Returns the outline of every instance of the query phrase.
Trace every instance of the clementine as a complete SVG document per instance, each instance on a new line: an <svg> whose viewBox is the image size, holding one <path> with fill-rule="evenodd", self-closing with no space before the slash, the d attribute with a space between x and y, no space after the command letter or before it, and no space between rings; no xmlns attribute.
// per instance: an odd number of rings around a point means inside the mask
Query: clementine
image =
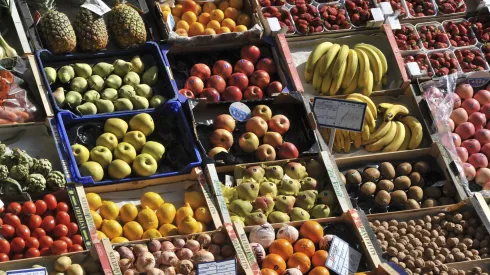
<svg viewBox="0 0 490 275"><path fill-rule="evenodd" d="M277 275L279 274L275 271L271 269L267 268L263 268L262 270L261 268L261 274L264 275Z"/></svg>
<svg viewBox="0 0 490 275"><path fill-rule="evenodd" d="M326 267L322 266L317 266L308 273L310 275L330 275L329 271Z"/></svg>
<svg viewBox="0 0 490 275"><path fill-rule="evenodd" d="M233 32L243 32L247 31L247 27L243 25L237 25L233 30Z"/></svg>
<svg viewBox="0 0 490 275"><path fill-rule="evenodd" d="M297 252L292 255L287 262L287 267L290 268L298 268L303 274L307 273L311 266L310 258L305 254L300 252Z"/></svg>
<svg viewBox="0 0 490 275"><path fill-rule="evenodd" d="M221 27L217 32L217 34L225 33L229 33L232 31L227 27Z"/></svg>
<svg viewBox="0 0 490 275"><path fill-rule="evenodd" d="M212 2L206 2L203 6L203 11L207 13L210 13L217 8L215 4Z"/></svg>
<svg viewBox="0 0 490 275"><path fill-rule="evenodd" d="M299 240L294 244L294 252L300 252L305 254L309 257L311 257L314 255L315 251L315 245L311 240L304 238Z"/></svg>
<svg viewBox="0 0 490 275"><path fill-rule="evenodd" d="M188 33L189 36L193 36L200 35L204 34L204 27L201 23L197 22L194 22L190 27Z"/></svg>
<svg viewBox="0 0 490 275"><path fill-rule="evenodd" d="M172 14L175 18L176 15L176 17L180 17L182 14L182 5L178 4L173 8L172 9Z"/></svg>
<svg viewBox="0 0 490 275"><path fill-rule="evenodd" d="M313 266L325 266L328 256L328 252L325 250L318 250L313 254L312 258L312 262Z"/></svg>
<svg viewBox="0 0 490 275"><path fill-rule="evenodd" d="M286 240L282 239L278 239L273 242L269 248L269 253L271 253L276 254L280 256L286 261L288 260L291 255L293 255L293 246Z"/></svg>
<svg viewBox="0 0 490 275"><path fill-rule="evenodd" d="M322 237L324 236L323 229L323 228L318 222L309 220L309 221L304 222L302 226L300 228L300 237L309 239L315 243L315 244L319 242Z"/></svg>
<svg viewBox="0 0 490 275"><path fill-rule="evenodd" d="M237 21L236 19L238 25L243 25L248 27L251 23L251 18L246 14L240 14L237 19Z"/></svg>
<svg viewBox="0 0 490 275"><path fill-rule="evenodd" d="M224 12L229 6L230 6L228 1L223 1L219 3L218 8Z"/></svg>
<svg viewBox="0 0 490 275"><path fill-rule="evenodd" d="M286 263L281 256L280 256L276 254L268 254L262 261L262 268L267 269L271 269L275 271L276 273L281 274L285 271L286 267Z"/></svg>

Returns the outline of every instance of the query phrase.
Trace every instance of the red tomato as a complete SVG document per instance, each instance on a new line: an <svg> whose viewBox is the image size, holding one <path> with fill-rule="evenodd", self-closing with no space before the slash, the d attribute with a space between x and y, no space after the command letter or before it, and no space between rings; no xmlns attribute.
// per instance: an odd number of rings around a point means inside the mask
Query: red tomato
<svg viewBox="0 0 490 275"><path fill-rule="evenodd" d="M56 215L56 223L59 224L69 225L70 221L70 217L68 213L65 211L58 211Z"/></svg>
<svg viewBox="0 0 490 275"><path fill-rule="evenodd" d="M64 236L62 237L61 237L58 239L66 242L68 247L72 246L73 244L72 238L71 240L69 237Z"/></svg>
<svg viewBox="0 0 490 275"><path fill-rule="evenodd" d="M0 239L0 253L3 253L8 254L10 251L10 244L7 240L3 239Z"/></svg>
<svg viewBox="0 0 490 275"><path fill-rule="evenodd" d="M46 247L49 248L50 248L53 243L53 239L49 236L43 236L39 238L39 240L40 246L39 246L41 249Z"/></svg>
<svg viewBox="0 0 490 275"><path fill-rule="evenodd" d="M16 233L17 237L19 237L25 240L31 236L31 233L28 227L24 225L21 225L16 228Z"/></svg>
<svg viewBox="0 0 490 275"><path fill-rule="evenodd" d="M40 216L35 214L30 216L27 223L30 229L33 230L40 227L42 223L42 218Z"/></svg>
<svg viewBox="0 0 490 275"><path fill-rule="evenodd" d="M71 237L71 238L73 242L73 244L77 244L82 245L83 241L83 239L81 235L78 234Z"/></svg>
<svg viewBox="0 0 490 275"><path fill-rule="evenodd" d="M61 240L55 240L51 246L51 250L53 255L59 255L66 252L63 251L66 251L68 247L67 248L67 243Z"/></svg>
<svg viewBox="0 0 490 275"><path fill-rule="evenodd" d="M8 255L4 253L0 253L0 262L4 262L9 261L9 259Z"/></svg>
<svg viewBox="0 0 490 275"><path fill-rule="evenodd" d="M46 233L44 229L40 228L36 228L36 230L35 228L31 234L31 236L36 238L39 239L43 236L46 236Z"/></svg>
<svg viewBox="0 0 490 275"><path fill-rule="evenodd" d="M40 244L37 238L33 237L28 237L30 238L25 239L26 244L26 248L37 248L35 249L39 248Z"/></svg>
<svg viewBox="0 0 490 275"><path fill-rule="evenodd" d="M62 224L58 224L53 230L53 235L58 238L65 236L68 234L68 227L66 225Z"/></svg>
<svg viewBox="0 0 490 275"><path fill-rule="evenodd" d="M42 248L40 250L40 255L43 256L49 256L51 255L51 251L50 248L46 247Z"/></svg>
<svg viewBox="0 0 490 275"><path fill-rule="evenodd" d="M14 236L15 232L15 228L13 226L6 224L0 226L0 233L3 237L8 238L10 238Z"/></svg>
<svg viewBox="0 0 490 275"><path fill-rule="evenodd" d="M47 205L47 208L50 210L55 210L57 206L57 201L55 197L51 194L46 194L43 199Z"/></svg>
<svg viewBox="0 0 490 275"><path fill-rule="evenodd" d="M13 239L10 244L11 246L11 251L14 253L21 253L23 252L25 247L25 243L24 239L20 238L21 237L17 237Z"/></svg>
<svg viewBox="0 0 490 275"><path fill-rule="evenodd" d="M69 252L74 252L83 251L83 247L81 245L75 244L69 247Z"/></svg>
<svg viewBox="0 0 490 275"><path fill-rule="evenodd" d="M22 206L17 202L13 202L9 203L9 204L7 208L7 213L11 213L16 214L20 213L22 209Z"/></svg>
<svg viewBox="0 0 490 275"><path fill-rule="evenodd" d="M42 215L46 212L47 208L47 205L45 201L41 200L37 200L35 203L36 209L36 214L41 216Z"/></svg>
<svg viewBox="0 0 490 275"><path fill-rule="evenodd" d="M17 260L25 258L23 257L25 256L21 253L17 253L19 254L15 254L12 256L12 260Z"/></svg>
<svg viewBox="0 0 490 275"><path fill-rule="evenodd" d="M55 228L56 224L55 220L53 216L46 216L43 220L41 226L48 234L51 231Z"/></svg>
<svg viewBox="0 0 490 275"><path fill-rule="evenodd" d="M57 205L56 210L59 211L63 211L67 212L69 211L69 207L68 204L67 204L64 202L59 202Z"/></svg>
<svg viewBox="0 0 490 275"><path fill-rule="evenodd" d="M78 229L79 229L77 224L73 222L72 222L68 224L68 236L71 237L76 234L78 233Z"/></svg>
<svg viewBox="0 0 490 275"><path fill-rule="evenodd" d="M3 225L3 219L0 218L0 225Z"/></svg>
<svg viewBox="0 0 490 275"><path fill-rule="evenodd" d="M22 206L22 213L29 216L30 215L32 215L36 213L36 207L35 203L31 201L26 201Z"/></svg>
<svg viewBox="0 0 490 275"><path fill-rule="evenodd" d="M19 227L17 226L21 225L21 222L18 216L14 214L10 213L7 213L4 217L4 223L10 225L14 227Z"/></svg>
<svg viewBox="0 0 490 275"><path fill-rule="evenodd" d="M29 248L26 252L24 256L26 257L24 258L29 258L40 257L40 251L36 248Z"/></svg>

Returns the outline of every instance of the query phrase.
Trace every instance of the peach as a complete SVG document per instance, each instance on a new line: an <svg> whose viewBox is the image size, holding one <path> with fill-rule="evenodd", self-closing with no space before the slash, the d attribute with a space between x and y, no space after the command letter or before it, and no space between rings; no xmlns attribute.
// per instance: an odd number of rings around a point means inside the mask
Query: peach
<svg viewBox="0 0 490 275"><path fill-rule="evenodd" d="M456 147L456 151L458 155L462 162L466 162L468 159L469 154L466 148L464 147Z"/></svg>
<svg viewBox="0 0 490 275"><path fill-rule="evenodd" d="M452 111L450 117L454 122L456 126L457 126L467 121L468 119L468 114L465 109L460 107Z"/></svg>
<svg viewBox="0 0 490 275"><path fill-rule="evenodd" d="M490 103L486 103L488 104L485 104L481 107L480 112L484 113L487 119L490 119Z"/></svg>
<svg viewBox="0 0 490 275"><path fill-rule="evenodd" d="M465 140L470 138L474 135L475 131L475 128L473 124L469 122L465 122L457 126L455 132L460 136L462 140Z"/></svg>
<svg viewBox="0 0 490 275"><path fill-rule="evenodd" d="M474 112L469 116L468 121L472 123L476 126L484 126L486 123L486 117L483 113L479 112Z"/></svg>
<svg viewBox="0 0 490 275"><path fill-rule="evenodd" d="M461 146L462 141L461 140L460 136L459 135L455 133L451 133L451 137L455 146L457 147Z"/></svg>
<svg viewBox="0 0 490 275"><path fill-rule="evenodd" d="M490 143L490 130L488 129L480 129L475 132L474 138L478 140L480 144L485 144Z"/></svg>
<svg viewBox="0 0 490 275"><path fill-rule="evenodd" d="M475 178L476 174L476 168L475 170L474 166L469 163L464 163L463 165L463 169L465 176L468 181L472 181Z"/></svg>
<svg viewBox="0 0 490 275"><path fill-rule="evenodd" d="M451 132L454 132L455 126L455 125L454 121L450 118L448 119L449 127Z"/></svg>
<svg viewBox="0 0 490 275"><path fill-rule="evenodd" d="M461 105L461 100L459 96L455 93L451 94L453 95L453 109L459 108Z"/></svg>
<svg viewBox="0 0 490 275"><path fill-rule="evenodd" d="M473 88L471 85L464 83L457 86L455 91L461 99L468 99L473 97Z"/></svg>
<svg viewBox="0 0 490 275"><path fill-rule="evenodd" d="M486 90L480 90L474 95L474 99L475 99L481 104L479 105L483 105L489 103L490 103L490 91Z"/></svg>
<svg viewBox="0 0 490 275"><path fill-rule="evenodd" d="M194 97L195 96L199 95L202 91L204 87L204 85L203 81L199 78L195 76L190 76L186 81L184 84L184 89L187 89L194 93Z"/></svg>
<svg viewBox="0 0 490 275"><path fill-rule="evenodd" d="M488 160L486 156L484 154L480 153L476 153L469 156L468 161L475 169L486 168L488 165Z"/></svg>
<svg viewBox="0 0 490 275"><path fill-rule="evenodd" d="M467 111L468 115L472 115L471 114L480 110L480 106L479 102L475 99L474 98L470 98L465 100L462 102L462 107Z"/></svg>
<svg viewBox="0 0 490 275"><path fill-rule="evenodd" d="M475 139L470 139L463 141L461 144L461 146L466 148L467 149L469 154L471 155L479 152L481 148L481 144Z"/></svg>
<svg viewBox="0 0 490 275"><path fill-rule="evenodd" d="M487 185L490 181L490 169L485 167L478 170L476 173L475 181L478 185L483 186Z"/></svg>
<svg viewBox="0 0 490 275"><path fill-rule="evenodd" d="M488 142L486 145L485 143L482 147L480 152L486 155L488 159L490 156L490 145Z"/></svg>

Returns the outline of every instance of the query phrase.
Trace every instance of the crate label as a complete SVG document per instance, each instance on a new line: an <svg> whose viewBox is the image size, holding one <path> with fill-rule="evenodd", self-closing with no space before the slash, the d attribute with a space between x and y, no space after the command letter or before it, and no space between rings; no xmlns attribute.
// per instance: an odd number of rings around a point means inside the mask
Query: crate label
<svg viewBox="0 0 490 275"><path fill-rule="evenodd" d="M382 10L379 8L371 8L371 14L373 18L373 21L377 22L382 21L384 21L384 16Z"/></svg>
<svg viewBox="0 0 490 275"><path fill-rule="evenodd" d="M235 274L236 272L236 260L232 259L234 260L230 260L218 262L211 262L198 264L197 269L197 274L202 275L222 275Z"/></svg>
<svg viewBox="0 0 490 275"><path fill-rule="evenodd" d="M392 7L390 3L388 2L383 2L379 3L379 5L382 11L385 15L392 15L394 12Z"/></svg>
<svg viewBox="0 0 490 275"><path fill-rule="evenodd" d="M249 262L242 248L241 244L239 240L236 232L233 227L234 226L230 223L225 223L224 226L235 250L236 254L236 256L240 264L247 275L252 275L253 273L250 266Z"/></svg>
<svg viewBox="0 0 490 275"><path fill-rule="evenodd" d="M85 247L88 251L92 245L92 239L90 229L93 228L95 229L95 225L92 218L91 214L89 212L88 214L90 217L83 213L83 206L78 204L78 199L79 197L75 189L68 187L67 191L72 207L74 213L77 221L79 225L79 229L83 239ZM91 226L89 221L93 224ZM88 207L88 201L87 204Z"/></svg>
<svg viewBox="0 0 490 275"><path fill-rule="evenodd" d="M241 122L246 121L251 118L251 111L249 107L243 103L239 102L235 102L230 105L229 110L231 116L235 119Z"/></svg>
<svg viewBox="0 0 490 275"><path fill-rule="evenodd" d="M26 269L7 271L6 274L9 275L17 274L28 275L46 275L48 274L46 268L34 268L30 269Z"/></svg>
<svg viewBox="0 0 490 275"><path fill-rule="evenodd" d="M352 274L356 273L360 262L361 257L361 253L350 247L348 243L336 236L334 236L332 241L330 247L326 264L328 268L336 272L337 274L342 275Z"/></svg>
<svg viewBox="0 0 490 275"><path fill-rule="evenodd" d="M81 7L85 8L101 16L110 11L111 11L111 8L106 5L103 1L97 0L86 0L84 4L81 5Z"/></svg>
<svg viewBox="0 0 490 275"><path fill-rule="evenodd" d="M362 130L367 104L363 102L357 102L341 99L337 99L318 97L314 97L313 106L313 110L316 120L320 126L338 129L341 129L358 132L362 132Z"/></svg>
<svg viewBox="0 0 490 275"><path fill-rule="evenodd" d="M490 73L483 71L477 71L479 72L475 72L468 76L468 82L471 86L476 87L480 87L486 85L490 80Z"/></svg>
<svg viewBox="0 0 490 275"><path fill-rule="evenodd" d="M405 64L408 70L410 75L414 77L417 77L422 76L426 74L426 71L421 71L419 66L418 63L414 62L409 62Z"/></svg>
<svg viewBox="0 0 490 275"><path fill-rule="evenodd" d="M341 189L340 184L339 178L335 169L334 168L330 158L327 152L323 151L321 153L324 164L331 182L335 192L338 198L340 199L344 198L344 195Z"/></svg>
<svg viewBox="0 0 490 275"><path fill-rule="evenodd" d="M224 185L228 187L233 187L234 185L234 177L229 175L225 175L225 183Z"/></svg>
<svg viewBox="0 0 490 275"><path fill-rule="evenodd" d="M272 18L267 18L267 21L272 32L277 32L281 31L281 27L278 19L274 17L270 17Z"/></svg>
<svg viewBox="0 0 490 275"><path fill-rule="evenodd" d="M235 221L233 224L237 234L240 240L243 250L254 273L255 274L260 274L260 269L254 254L251 248L246 234L241 224L240 223Z"/></svg>

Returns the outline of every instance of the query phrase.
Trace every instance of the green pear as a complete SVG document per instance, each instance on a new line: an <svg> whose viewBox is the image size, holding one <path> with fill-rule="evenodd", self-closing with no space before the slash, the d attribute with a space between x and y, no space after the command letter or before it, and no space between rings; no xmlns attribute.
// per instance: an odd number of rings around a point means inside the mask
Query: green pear
<svg viewBox="0 0 490 275"><path fill-rule="evenodd" d="M136 151L132 145L126 142L122 142L118 144L114 150L114 158L116 159L120 159L128 163L129 164L131 164L136 157L137 154Z"/></svg>
<svg viewBox="0 0 490 275"><path fill-rule="evenodd" d="M270 195L273 199L274 198L276 197L278 193L277 186L275 183L271 182L262 182L260 185L259 192L260 196Z"/></svg>
<svg viewBox="0 0 490 275"><path fill-rule="evenodd" d="M57 75L60 82L65 83L69 83L75 76L75 72L72 66L67 65L58 69Z"/></svg>
<svg viewBox="0 0 490 275"><path fill-rule="evenodd" d="M117 98L114 103L115 109L116 111L120 111L133 110L133 105L131 101L127 98Z"/></svg>
<svg viewBox="0 0 490 275"><path fill-rule="evenodd" d="M88 83L88 89L95 90L98 92L102 91L104 87L105 83L103 78L97 75L93 75L89 77L87 81Z"/></svg>
<svg viewBox="0 0 490 275"><path fill-rule="evenodd" d="M107 148L112 151L115 149L118 143L118 139L117 138L114 134L110 133L104 133L98 137L96 141L96 146L102 146Z"/></svg>
<svg viewBox="0 0 490 275"><path fill-rule="evenodd" d="M309 176L314 178L318 180L322 180L325 176L326 175L326 171L325 167L322 163L317 160L313 159L311 159L305 162L305 164L306 170Z"/></svg>
<svg viewBox="0 0 490 275"><path fill-rule="evenodd" d="M110 113L114 111L114 104L109 100L103 99L99 99L95 101L95 104L99 113Z"/></svg>
<svg viewBox="0 0 490 275"><path fill-rule="evenodd" d="M98 75L103 78L105 78L110 75L113 71L114 70L114 66L111 64L105 62L101 62L99 63L98 63L92 68L93 74Z"/></svg>
<svg viewBox="0 0 490 275"><path fill-rule="evenodd" d="M113 63L114 69L114 73L122 77L132 70L132 66L133 67L131 63L120 59L118 59Z"/></svg>
<svg viewBox="0 0 490 275"><path fill-rule="evenodd" d="M142 78L142 82L143 84L147 84L151 86L155 85L158 81L158 68L155 66L153 66L147 70L143 75Z"/></svg>
<svg viewBox="0 0 490 275"><path fill-rule="evenodd" d="M79 93L82 93L86 91L88 87L88 83L86 79L81 77L76 77L71 81L70 85L70 89Z"/></svg>
<svg viewBox="0 0 490 275"><path fill-rule="evenodd" d="M269 179L273 179L280 180L283 178L284 174L283 168L281 166L277 165L273 166L269 166L265 168L265 177L267 177Z"/></svg>
<svg viewBox="0 0 490 275"><path fill-rule="evenodd" d="M85 63L75 63L73 67L74 67L75 74L77 77L81 77L86 79L90 77L92 74L92 69L90 65Z"/></svg>
<svg viewBox="0 0 490 275"><path fill-rule="evenodd" d="M161 144L157 142L153 141L147 141L143 146L141 150L142 153L150 154L154 159L158 162L162 159L165 152L165 147ZM136 132L143 133L139 131L134 131L132 132Z"/></svg>
<svg viewBox="0 0 490 275"><path fill-rule="evenodd" d="M136 95L144 97L148 99L149 100L152 98L153 94L152 88L148 85L146 84L139 84L135 86L135 89Z"/></svg>
<svg viewBox="0 0 490 275"><path fill-rule="evenodd" d="M318 194L318 191L314 190L307 190L305 191L299 192L296 198L295 206L304 209L308 211L313 208L314 205Z"/></svg>
<svg viewBox="0 0 490 275"><path fill-rule="evenodd" d="M74 109L79 105L81 104L82 100L82 96L80 93L73 91L69 91L65 96L65 101L69 108Z"/></svg>
<svg viewBox="0 0 490 275"><path fill-rule="evenodd" d="M255 212L248 214L245 218L245 224L246 226L261 225L267 223L267 216L265 215L261 212Z"/></svg>
<svg viewBox="0 0 490 275"><path fill-rule="evenodd" d="M277 211L275 211L268 215L268 221L271 223L283 223L290 222L290 218L289 215L283 212Z"/></svg>
<svg viewBox="0 0 490 275"><path fill-rule="evenodd" d="M135 87L140 84L140 76L135 72L131 72L133 71L129 72L124 76L123 81L125 85L130 85L134 87Z"/></svg>
<svg viewBox="0 0 490 275"><path fill-rule="evenodd" d="M104 99L112 101L116 101L114 100L118 99L118 91L115 89L111 88L107 88L103 90L101 94L101 98Z"/></svg>
<svg viewBox="0 0 490 275"><path fill-rule="evenodd" d="M308 176L307 172L306 171L306 167L301 164L301 163L294 162L290 162L288 163L287 163L284 169L286 174L290 177L297 180L303 179L304 177Z"/></svg>
<svg viewBox="0 0 490 275"><path fill-rule="evenodd" d="M91 102L85 102L85 103L80 105L75 108L77 113L81 115L92 115L97 113L97 108L95 104Z"/></svg>
<svg viewBox="0 0 490 275"><path fill-rule="evenodd" d="M239 199L236 199L229 204L228 208L230 212L235 214L239 216L244 218L245 217L249 214L250 214L253 209L253 208L252 204L248 201L243 200Z"/></svg>
<svg viewBox="0 0 490 275"><path fill-rule="evenodd" d="M130 176L131 172L131 167L126 162L122 160L116 159L109 164L108 169L109 178L119 180L127 177Z"/></svg>
<svg viewBox="0 0 490 275"><path fill-rule="evenodd" d="M281 195L275 198L275 210L287 213L293 209L296 199L294 196L287 196Z"/></svg>
<svg viewBox="0 0 490 275"><path fill-rule="evenodd" d="M149 100L141 96L134 96L130 98L130 99L133 105L134 109L138 110L139 109L148 109L149 105Z"/></svg>
<svg viewBox="0 0 490 275"><path fill-rule="evenodd" d="M260 196L262 197L257 197L253 203L254 211L259 211L267 215L274 209L274 204L275 206L274 199L270 196Z"/></svg>
<svg viewBox="0 0 490 275"><path fill-rule="evenodd" d="M238 217L240 216L232 215L230 218L232 222L239 222L243 228L245 226L244 222L244 218Z"/></svg>
<svg viewBox="0 0 490 275"><path fill-rule="evenodd" d="M143 62L140 56L134 56L130 61L133 67L133 69L132 70L138 74L143 74L144 70L145 67Z"/></svg>
<svg viewBox="0 0 490 275"><path fill-rule="evenodd" d="M62 88L64 87L59 87L52 92L52 93L56 103L58 107L63 108L64 108L65 104L65 90Z"/></svg>
<svg viewBox="0 0 490 275"><path fill-rule="evenodd" d="M129 124L131 130L138 130L142 132L147 136L148 136L152 133L153 133L155 127L154 124L153 118L149 114L145 113L141 113L134 116L130 119Z"/></svg>
<svg viewBox="0 0 490 275"><path fill-rule="evenodd" d="M253 201L257 198L259 191L259 184L255 182L250 181L246 181L237 186L237 189L238 197L243 200Z"/></svg>
<svg viewBox="0 0 490 275"><path fill-rule="evenodd" d="M258 183L260 183L264 177L265 173L265 170L260 166L252 166L248 168L243 172L243 180L248 180L250 179Z"/></svg>
<svg viewBox="0 0 490 275"><path fill-rule="evenodd" d="M80 165L88 161L90 156L89 150L84 146L80 144L73 144L71 147L73 154L74 157L77 164L78 165Z"/></svg>
<svg viewBox="0 0 490 275"><path fill-rule="evenodd" d="M104 171L101 165L98 163L94 161L89 161L82 164L79 169L80 175L83 177L92 177L93 181L97 182L102 180L104 176Z"/></svg>
<svg viewBox="0 0 490 275"><path fill-rule="evenodd" d="M109 88L118 89L120 88L122 84L122 80L120 76L113 74L112 74L108 76L105 81L105 85Z"/></svg>
<svg viewBox="0 0 490 275"><path fill-rule="evenodd" d="M142 132L138 131L129 131L131 132L127 132L124 136L123 141L132 144L135 149L138 152L142 149L146 142L146 137ZM157 158L154 157L154 159L158 161ZM143 152L146 153L148 152Z"/></svg>
<svg viewBox="0 0 490 275"><path fill-rule="evenodd" d="M311 177L307 177L301 180L300 179L301 186L301 190L317 190L318 185L318 181L315 179Z"/></svg>
<svg viewBox="0 0 490 275"><path fill-rule="evenodd" d="M221 183L220 184L221 188L224 199L227 204L230 202L235 200L239 198L238 197L235 187L230 187L226 186Z"/></svg>
<svg viewBox="0 0 490 275"><path fill-rule="evenodd" d="M165 103L167 100L166 98L160 95L156 95L152 97L150 101L150 106L153 108L157 108Z"/></svg>
<svg viewBox="0 0 490 275"><path fill-rule="evenodd" d="M281 182L278 192L281 195L292 195L296 196L298 194L301 187L301 185L299 181L294 179L288 178L290 179L284 178Z"/></svg>
<svg viewBox="0 0 490 275"><path fill-rule="evenodd" d="M132 169L136 175L144 177L147 177L152 175L155 174L158 168L158 165L154 158L148 154L142 154L138 155L134 160L132 164Z"/></svg>
<svg viewBox="0 0 490 275"><path fill-rule="evenodd" d="M48 84L50 85L56 82L56 80L57 74L55 69L51 67L45 67L44 69L46 76L48 80Z"/></svg>
<svg viewBox="0 0 490 275"><path fill-rule="evenodd" d="M103 146L95 146L90 152L90 160L98 163L105 169L112 161L113 155L112 157L112 152L107 148Z"/></svg>
<svg viewBox="0 0 490 275"><path fill-rule="evenodd" d="M308 220L310 219L310 215L307 211L303 209L298 207L294 207L290 213L289 212L292 221L299 221Z"/></svg>
<svg viewBox="0 0 490 275"><path fill-rule="evenodd" d="M120 99L121 98L126 98L130 99L135 96L136 96L136 91L135 93L134 87L133 87L129 85L125 85L121 87L120 87L118 91Z"/></svg>
<svg viewBox="0 0 490 275"><path fill-rule="evenodd" d="M86 92L85 92L83 96L83 101L87 102L91 102L93 103L98 99L100 99L100 95L98 91L94 90L90 90Z"/></svg>
<svg viewBox="0 0 490 275"><path fill-rule="evenodd" d="M335 192L332 187L328 187L326 188L318 194L317 199L321 204L325 204L331 207L337 204L337 198Z"/></svg>
<svg viewBox="0 0 490 275"><path fill-rule="evenodd" d="M328 205L322 204L317 204L319 205L315 205L310 211L311 217L314 219L326 218L330 216L330 209Z"/></svg>
<svg viewBox="0 0 490 275"><path fill-rule="evenodd" d="M104 132L114 134L117 138L118 140L122 140L124 136L128 129L128 125L127 122L119 118L110 118L105 122L104 127Z"/></svg>

